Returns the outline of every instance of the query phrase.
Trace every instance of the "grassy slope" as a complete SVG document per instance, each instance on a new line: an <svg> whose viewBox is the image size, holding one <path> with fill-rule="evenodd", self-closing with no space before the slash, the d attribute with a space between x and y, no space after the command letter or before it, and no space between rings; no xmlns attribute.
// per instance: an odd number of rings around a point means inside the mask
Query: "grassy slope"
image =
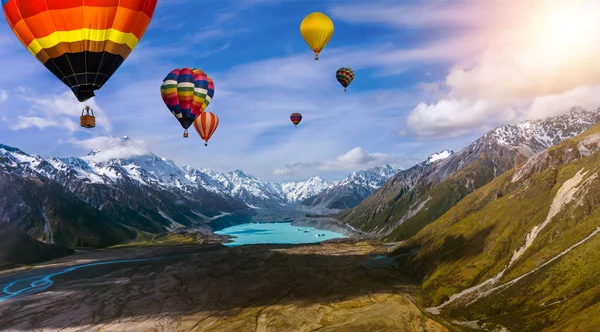
<svg viewBox="0 0 600 332"><path fill-rule="evenodd" d="M571 178L580 170L589 170L583 180L594 174L600 175L600 151L586 158L563 164L563 162L575 158L577 144L586 137L600 133L600 125L595 125L583 134L550 149L546 161L557 167L548 167L545 171L512 183L515 170L510 171L466 197L435 222L424 228L419 234L399 248L398 252L406 252L418 248L415 253L400 261L401 268L422 280L422 301L427 306L438 305L456 292L477 284L495 275L505 267L514 251L524 243L525 236L532 228L545 220L554 196L565 181ZM469 320L493 317L486 321L499 323L513 331L536 331L544 327L559 326L572 328L577 321L579 332L599 325L598 319L591 314L598 309L600 300L600 254L597 249L600 245L600 236L598 235L586 243L506 289L477 302L466 308L454 308L446 313L458 319ZM506 272L500 282L503 283L534 269L570 246L584 238L600 225L600 179L596 178L589 186L581 202L577 199L564 207L551 221L521 258ZM567 326L567 320L574 323ZM496 198L499 192L503 197Z"/></svg>

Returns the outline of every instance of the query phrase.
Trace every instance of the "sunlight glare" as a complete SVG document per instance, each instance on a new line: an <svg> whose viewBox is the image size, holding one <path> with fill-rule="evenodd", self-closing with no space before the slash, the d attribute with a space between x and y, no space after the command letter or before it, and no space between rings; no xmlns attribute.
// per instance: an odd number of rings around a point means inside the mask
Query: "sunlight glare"
<svg viewBox="0 0 600 332"><path fill-rule="evenodd" d="M540 23L539 30L539 34L541 38L540 42L547 45L552 45L557 48L568 47L584 47L594 42L595 33L600 26L594 19L593 14L587 7L577 4L571 4L567 6L557 6L548 11Z"/></svg>

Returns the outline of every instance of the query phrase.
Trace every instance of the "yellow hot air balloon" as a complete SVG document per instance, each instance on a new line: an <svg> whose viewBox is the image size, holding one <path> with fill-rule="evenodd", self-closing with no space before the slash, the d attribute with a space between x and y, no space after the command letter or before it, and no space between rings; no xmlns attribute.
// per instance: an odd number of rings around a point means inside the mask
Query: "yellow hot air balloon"
<svg viewBox="0 0 600 332"><path fill-rule="evenodd" d="M326 15L320 12L313 12L305 17L301 23L300 28L300 32L305 41L314 52L315 54L315 60L318 60L318 55L330 40L334 31L334 25L330 18Z"/></svg>

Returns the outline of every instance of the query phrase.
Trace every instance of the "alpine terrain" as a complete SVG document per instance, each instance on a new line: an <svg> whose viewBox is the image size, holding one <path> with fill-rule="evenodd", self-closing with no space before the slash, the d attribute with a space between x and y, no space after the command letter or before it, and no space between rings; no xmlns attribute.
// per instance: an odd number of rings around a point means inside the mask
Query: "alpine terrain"
<svg viewBox="0 0 600 332"><path fill-rule="evenodd" d="M421 299L428 311L464 325L498 331L598 331L600 324L600 220L600 124L596 124L580 135L569 139L538 154L466 196L452 208L397 249L396 266L402 271L410 274L422 283Z"/></svg>
<svg viewBox="0 0 600 332"><path fill-rule="evenodd" d="M402 171L392 177L368 198L356 207L339 212L337 218L361 230L387 236L391 240L401 240L408 239L428 224L434 221L459 202L463 197L488 183L495 178L538 153L568 138L576 136L598 121L600 114L597 110L590 112L575 106L566 114L542 120L528 121L517 124L500 127L492 130L465 148L439 161L433 159Z"/></svg>
<svg viewBox="0 0 600 332"><path fill-rule="evenodd" d="M394 168L389 165L376 167L365 170L354 172L345 179L334 185L330 186L324 191L306 199L300 203L300 207L308 207L329 210L340 210L354 207L369 196L392 176L402 170Z"/></svg>
<svg viewBox="0 0 600 332"><path fill-rule="evenodd" d="M151 153L145 153L124 158L112 158L110 153L95 150L80 158L44 158L26 153L14 147L0 145L0 212L8 225L26 232L40 241L75 247L100 247L125 242L143 234L156 234L184 227L190 227L208 231L213 221L219 218L233 218L238 223L245 222L260 207L292 206L298 201L320 192L332 184L318 177L312 178L305 182L294 182L281 184L266 182L245 174L239 170L228 173L218 173L206 169L200 170L187 166L183 167L168 159L158 157ZM128 137L112 139L113 146L127 148L134 144Z"/></svg>

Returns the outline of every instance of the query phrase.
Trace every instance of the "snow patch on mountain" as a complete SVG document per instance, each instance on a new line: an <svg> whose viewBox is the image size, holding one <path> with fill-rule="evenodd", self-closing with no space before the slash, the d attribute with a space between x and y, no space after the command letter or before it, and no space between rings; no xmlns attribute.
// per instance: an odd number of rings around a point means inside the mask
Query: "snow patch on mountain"
<svg viewBox="0 0 600 332"><path fill-rule="evenodd" d="M449 157L454 154L454 150L442 150L444 151L437 152L429 156L427 160L423 163L426 165L430 165L445 159Z"/></svg>

